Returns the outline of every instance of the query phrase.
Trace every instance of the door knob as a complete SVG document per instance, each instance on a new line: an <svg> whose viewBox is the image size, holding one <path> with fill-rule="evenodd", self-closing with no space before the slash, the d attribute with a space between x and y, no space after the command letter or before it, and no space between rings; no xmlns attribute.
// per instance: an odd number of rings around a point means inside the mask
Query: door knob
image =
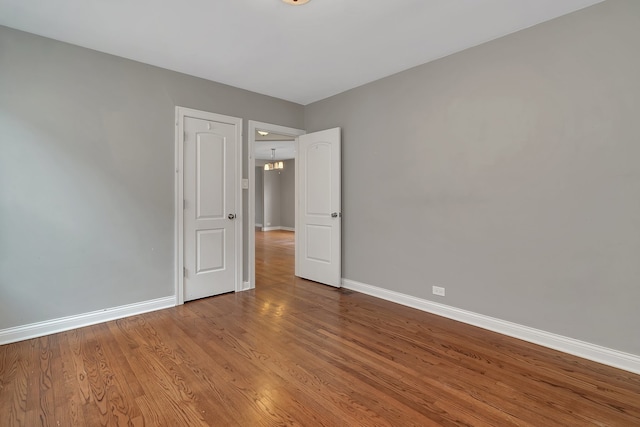
<svg viewBox="0 0 640 427"><path fill-rule="evenodd" d="M341 213L340 213L335 212L331 214L332 219L333 218L337 218L342 216Z"/></svg>
<svg viewBox="0 0 640 427"><path fill-rule="evenodd" d="M228 214L228 219L231 220L235 219L236 217L236 215L234 214Z"/></svg>

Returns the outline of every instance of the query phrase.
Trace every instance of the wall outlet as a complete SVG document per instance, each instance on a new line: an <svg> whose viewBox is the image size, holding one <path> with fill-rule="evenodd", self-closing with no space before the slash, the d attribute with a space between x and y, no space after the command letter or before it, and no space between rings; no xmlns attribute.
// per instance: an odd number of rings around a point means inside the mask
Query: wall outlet
<svg viewBox="0 0 640 427"><path fill-rule="evenodd" d="M444 298L445 294L445 289L444 287L432 286L432 292L434 295L443 296Z"/></svg>

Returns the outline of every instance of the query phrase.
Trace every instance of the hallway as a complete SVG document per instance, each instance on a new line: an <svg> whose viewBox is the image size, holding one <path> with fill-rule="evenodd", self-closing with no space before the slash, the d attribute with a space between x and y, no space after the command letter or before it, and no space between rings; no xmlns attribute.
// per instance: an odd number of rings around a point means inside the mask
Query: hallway
<svg viewBox="0 0 640 427"><path fill-rule="evenodd" d="M273 284L293 284L295 279L295 234L291 231L276 230L267 232L259 231L255 231L256 287Z"/></svg>

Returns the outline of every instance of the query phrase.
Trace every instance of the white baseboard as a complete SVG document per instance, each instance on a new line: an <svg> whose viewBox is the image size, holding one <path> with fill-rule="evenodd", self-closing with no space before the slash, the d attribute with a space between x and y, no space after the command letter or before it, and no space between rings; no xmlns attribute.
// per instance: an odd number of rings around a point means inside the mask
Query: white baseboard
<svg viewBox="0 0 640 427"><path fill-rule="evenodd" d="M170 296L161 298L85 313L21 326L0 330L0 345L39 337L108 321L130 316L167 308L176 306L176 300L175 296Z"/></svg>
<svg viewBox="0 0 640 427"><path fill-rule="evenodd" d="M438 303L347 279L342 279L342 284L344 288L359 292L410 307L492 331L557 350L583 358L638 374L640 374L640 356L627 353L544 331Z"/></svg>
<svg viewBox="0 0 640 427"><path fill-rule="evenodd" d="M295 231L295 228L280 226L272 226L268 227L264 227L263 226L262 231L274 231L278 230L291 231Z"/></svg>
<svg viewBox="0 0 640 427"><path fill-rule="evenodd" d="M257 228L262 228L263 226L263 224L260 224L256 223L255 226Z"/></svg>

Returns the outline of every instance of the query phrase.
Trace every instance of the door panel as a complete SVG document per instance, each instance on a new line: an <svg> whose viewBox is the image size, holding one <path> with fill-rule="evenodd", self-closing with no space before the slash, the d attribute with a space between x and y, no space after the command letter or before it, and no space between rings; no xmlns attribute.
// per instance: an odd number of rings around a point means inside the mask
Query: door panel
<svg viewBox="0 0 640 427"><path fill-rule="evenodd" d="M332 147L330 143L324 142L310 144L304 152L306 163L305 179L306 185L306 203L305 210L307 215L315 215L322 216L330 215L331 205L331 178L332 174L331 167L331 155Z"/></svg>
<svg viewBox="0 0 640 427"><path fill-rule="evenodd" d="M315 225L307 225L306 230L306 257L311 260L327 263L331 263L331 227Z"/></svg>
<svg viewBox="0 0 640 427"><path fill-rule="evenodd" d="M197 264L196 273L202 273L224 269L225 251L225 229L217 229L215 230L197 230Z"/></svg>
<svg viewBox="0 0 640 427"><path fill-rule="evenodd" d="M197 150L196 155L197 179L197 194L196 201L197 205L198 219L209 218L215 218L219 219L224 216L225 208L224 204L225 168L225 145L226 139L220 135L209 133L197 132L196 137Z"/></svg>
<svg viewBox="0 0 640 427"><path fill-rule="evenodd" d="M296 276L338 287L341 283L341 154L340 128L336 128L319 132L302 135L298 138L298 228L296 247Z"/></svg>
<svg viewBox="0 0 640 427"><path fill-rule="evenodd" d="M229 214L235 217L236 154L236 125L190 117L184 117L184 257L185 275L184 279L185 301L206 297L235 290L236 272L236 226L235 219L230 219Z"/></svg>

